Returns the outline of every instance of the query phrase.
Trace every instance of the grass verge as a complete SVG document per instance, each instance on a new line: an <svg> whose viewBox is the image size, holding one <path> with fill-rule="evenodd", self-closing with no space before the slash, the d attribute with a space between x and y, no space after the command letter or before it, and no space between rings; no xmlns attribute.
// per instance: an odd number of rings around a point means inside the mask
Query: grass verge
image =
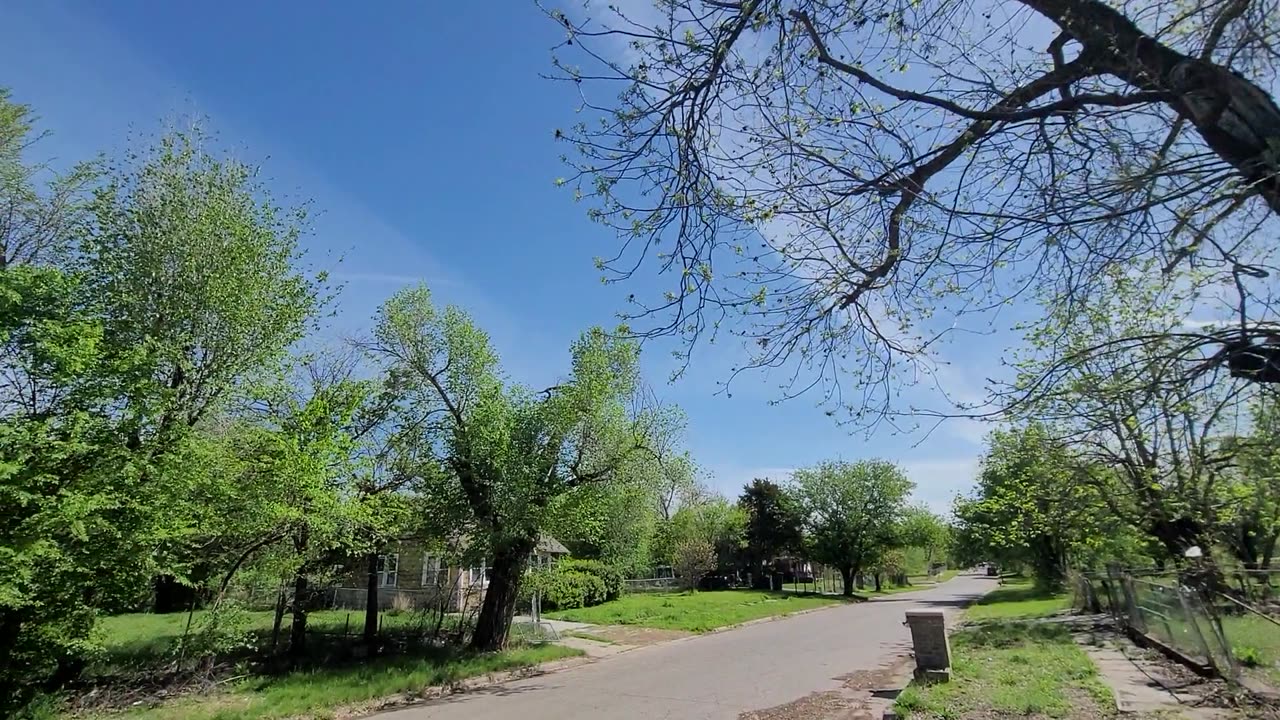
<svg viewBox="0 0 1280 720"><path fill-rule="evenodd" d="M654 593L625 595L617 600L592 607L546 613L547 617L603 625L632 625L693 632L706 632L717 628L757 619L808 610L840 603L840 597L748 590L725 590L687 593Z"/></svg>
<svg viewBox="0 0 1280 720"><path fill-rule="evenodd" d="M280 718L333 717L339 708L362 705L399 694L417 694L428 688L486 674L528 667L544 662L583 654L579 651L555 644L518 648L491 654L476 654L457 650L441 649L433 654L381 659L362 664L291 673L277 677L253 679L229 686L226 691L211 695L193 696L151 707L111 715L132 720L266 720Z"/></svg>
<svg viewBox="0 0 1280 720"><path fill-rule="evenodd" d="M965 620L972 621L1037 618L1048 616L1069 608L1071 604L1071 596L1065 593L1050 593L1039 590L1029 583L1008 583L980 598L966 611Z"/></svg>
<svg viewBox="0 0 1280 720"><path fill-rule="evenodd" d="M950 683L929 685L911 685L900 694L896 702L896 709L902 717L944 720L965 720L973 718L1045 716L1055 718L1095 718L1109 715L1110 692L1100 679L1095 666L1085 652L1075 644L1066 628L1061 626L999 621L961 630L952 636L952 677Z"/></svg>

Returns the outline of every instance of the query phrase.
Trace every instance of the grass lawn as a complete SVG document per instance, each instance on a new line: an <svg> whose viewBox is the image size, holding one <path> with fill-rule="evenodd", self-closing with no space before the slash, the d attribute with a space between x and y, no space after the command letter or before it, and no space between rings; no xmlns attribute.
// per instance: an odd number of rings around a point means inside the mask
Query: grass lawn
<svg viewBox="0 0 1280 720"><path fill-rule="evenodd" d="M724 590L689 593L650 593L625 595L617 600L592 607L546 613L547 617L604 625L637 625L657 628L695 632L705 632L721 627L761 618L797 612L840 603L841 599L835 596L799 595L793 593L746 590Z"/></svg>
<svg viewBox="0 0 1280 720"><path fill-rule="evenodd" d="M930 685L911 685L902 692L895 703L902 717L954 720L973 718L1044 716L1056 718L1095 718L1109 716L1110 691L1099 679L1096 668L1084 651L1075 644L1066 628L1056 625L1038 625L1015 622L995 622L958 631L951 638L953 658L951 683Z"/></svg>
<svg viewBox="0 0 1280 720"><path fill-rule="evenodd" d="M1228 642L1231 646L1234 657L1246 668L1246 672L1256 676L1274 688L1280 688L1280 627L1265 618L1250 614L1241 615L1225 615L1221 617L1222 628Z"/></svg>
<svg viewBox="0 0 1280 720"><path fill-rule="evenodd" d="M262 720L276 718L333 717L336 709L370 703L381 698L403 693L417 693L427 688L489 673L515 669L565 657L580 655L580 651L556 645L542 645L514 649L494 654L481 655L442 649L430 656L388 658L363 664L292 673L278 677L253 679L229 686L225 692L182 699L153 707L111 715L132 720Z"/></svg>
<svg viewBox="0 0 1280 720"><path fill-rule="evenodd" d="M101 618L94 632L106 650L103 666L129 665L149 662L165 653L182 637L188 621L187 613L156 614L134 613ZM363 631L364 615L362 611L333 610L311 612L308 616L308 628L317 632L341 633L347 631L357 636ZM274 619L274 611L255 611L245 613L246 629L265 637L270 633ZM383 629L409 628L425 620L423 615L409 612L397 613L383 612L381 619ZM282 626L282 639L287 642L292 617L285 615ZM196 632L206 611L194 612L191 631Z"/></svg>
<svg viewBox="0 0 1280 720"><path fill-rule="evenodd" d="M965 613L965 620L972 621L1037 618L1054 614L1071 606L1071 596L1066 593L1043 593L1029 583L1006 583L1005 585L978 599Z"/></svg>

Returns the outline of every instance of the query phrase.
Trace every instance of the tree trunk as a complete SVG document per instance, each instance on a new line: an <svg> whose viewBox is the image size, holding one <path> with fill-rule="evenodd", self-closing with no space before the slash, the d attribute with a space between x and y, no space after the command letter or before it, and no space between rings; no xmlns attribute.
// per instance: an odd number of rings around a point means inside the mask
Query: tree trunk
<svg viewBox="0 0 1280 720"><path fill-rule="evenodd" d="M1274 212L1280 213L1280 179L1277 175L1273 149L1280 140L1280 110L1265 90L1227 68L1210 61L1188 56L1143 33L1133 21L1101 0L1019 0L1048 18L1083 46L1081 57L1088 56L1094 65L1139 89L1170 93L1166 104L1193 124L1209 148L1255 186Z"/></svg>
<svg viewBox="0 0 1280 720"><path fill-rule="evenodd" d="M875 592L880 592L882 589L882 573L880 572L873 573L874 589Z"/></svg>
<svg viewBox="0 0 1280 720"><path fill-rule="evenodd" d="M283 586L282 584L278 590L272 632L272 642L271 642L273 653L278 647L286 603Z"/></svg>
<svg viewBox="0 0 1280 720"><path fill-rule="evenodd" d="M365 645L370 656L374 655L376 651L379 610L378 575L377 562L379 556L375 553L369 553L366 558L367 573L366 584L366 603L363 639Z"/></svg>
<svg viewBox="0 0 1280 720"><path fill-rule="evenodd" d="M18 642L24 622L24 618L19 611L12 609L0 609L0 717L11 717L9 713L14 712L25 704L32 689L21 681L15 656L18 651Z"/></svg>
<svg viewBox="0 0 1280 720"><path fill-rule="evenodd" d="M495 553L483 604L470 645L472 649L485 652L497 651L504 647L510 628L520 584L523 577L528 557L536 546L537 538L525 538L507 544Z"/></svg>
<svg viewBox="0 0 1280 720"><path fill-rule="evenodd" d="M842 577L843 584L842 595L848 597L852 597L854 588L854 574L852 566L841 566L839 569Z"/></svg>
<svg viewBox="0 0 1280 720"><path fill-rule="evenodd" d="M305 655L308 588L308 579L304 571L299 571L295 578L292 619L289 653L295 660Z"/></svg>

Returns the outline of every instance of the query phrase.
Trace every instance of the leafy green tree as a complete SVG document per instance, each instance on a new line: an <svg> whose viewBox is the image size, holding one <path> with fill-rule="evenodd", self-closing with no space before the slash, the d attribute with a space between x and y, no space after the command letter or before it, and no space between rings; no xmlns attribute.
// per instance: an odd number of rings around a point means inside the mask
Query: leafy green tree
<svg viewBox="0 0 1280 720"><path fill-rule="evenodd" d="M746 514L745 551L752 572L758 572L761 565L782 553L801 549L802 543L801 517L794 501L778 484L770 480L757 478L744 487L737 504Z"/></svg>
<svg viewBox="0 0 1280 720"><path fill-rule="evenodd" d="M1065 576L1069 547L1085 529L1077 526L1093 513L1098 498L1074 477L1071 460L1065 451L1052 443L1043 428L1031 426L1010 431L996 431L989 436L989 450L983 462L975 498L958 500L954 511L970 548L977 548L986 558L1004 565L1030 565L1038 585L1047 588L1059 588Z"/></svg>
<svg viewBox="0 0 1280 720"><path fill-rule="evenodd" d="M1280 418L1280 408L1272 396L1255 397L1251 405L1251 431L1247 436L1227 438L1226 442L1235 454L1234 470L1224 478L1218 489L1218 509L1216 529L1219 540L1247 570L1267 570L1271 568L1280 534Z"/></svg>
<svg viewBox="0 0 1280 720"><path fill-rule="evenodd" d="M1094 485L1111 514L1157 542L1165 559L1180 563L1188 547L1210 548L1217 510L1218 488L1232 464L1233 450L1220 440L1243 403L1246 384L1228 376L1227 371L1204 357L1178 357L1173 348L1183 339L1178 329L1188 304L1194 302L1198 288L1153 282L1139 268L1112 268L1095 279L1110 288L1105 297L1082 310L1046 306L1046 317L1027 332L1035 355L1018 361L1018 381L1006 397L1015 414L1041 426L1058 446L1066 446L1084 468L1077 480ZM1204 371L1187 376L1185 364L1198 364Z"/></svg>
<svg viewBox="0 0 1280 720"><path fill-rule="evenodd" d="M321 284L296 268L298 226L281 218L246 166L214 159L177 134L111 168L81 215L55 225L68 231L67 243L36 242L44 250L9 259L0 271L0 424L4 513L0 522L0 698L17 705L40 682L73 679L91 646L90 633L95 612L133 605L145 578L157 574L184 577L192 560L184 545L197 510L189 499L207 455L193 443L193 432L252 376L271 369L306 331L320 304ZM0 188L12 206L31 206L20 183ZM14 116L6 103L0 116Z"/></svg>
<svg viewBox="0 0 1280 720"><path fill-rule="evenodd" d="M87 208L88 192L101 171L98 163L80 163L65 173L53 173L46 164L30 162L23 156L36 151L35 147L44 134L35 134L33 113L28 106L13 102L10 90L0 86L0 209L0 270L18 264L44 265L62 258L73 238L80 234L88 218ZM40 176L49 176L48 182L40 182Z"/></svg>
<svg viewBox="0 0 1280 720"><path fill-rule="evenodd" d="M876 565L885 552L893 548L898 541L898 525L913 485L898 467L882 459L857 462L827 461L812 467L798 470L792 476L794 491L804 519L804 526L809 558L838 569L844 582L844 595L853 595L854 578Z"/></svg>
<svg viewBox="0 0 1280 720"><path fill-rule="evenodd" d="M678 509L671 521L669 531L673 556L667 561L674 564L681 547L689 547L689 542L696 540L712 548L716 559L716 568L725 569L734 568L739 565L746 540L747 512L724 497L707 491L691 498Z"/></svg>
<svg viewBox="0 0 1280 720"><path fill-rule="evenodd" d="M571 347L572 367L569 377L538 393L504 380L488 338L459 308L436 308L426 287L405 289L389 300L378 313L373 337L364 347L394 374L416 385L417 401L437 411L437 447L450 473L430 492L462 498L469 511L471 521L462 527L492 557L492 571L471 645L478 650L494 650L505 644L526 561L549 519L556 499L582 486L614 480L624 464L647 444L655 418L630 408L639 388L638 347L596 328L586 333Z"/></svg>
<svg viewBox="0 0 1280 720"><path fill-rule="evenodd" d="M907 508L900 525L900 534L903 545L921 551L925 570L929 571L938 560L945 557L951 541L951 528L941 517L924 507Z"/></svg>

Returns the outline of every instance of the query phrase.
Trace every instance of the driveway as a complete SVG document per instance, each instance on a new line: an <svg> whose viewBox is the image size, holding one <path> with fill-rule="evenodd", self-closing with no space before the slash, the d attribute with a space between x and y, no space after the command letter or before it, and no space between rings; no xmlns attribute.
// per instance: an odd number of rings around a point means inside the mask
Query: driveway
<svg viewBox="0 0 1280 720"><path fill-rule="evenodd" d="M843 678L860 670L874 670L909 649L909 632L903 624L905 610L938 609L952 612L996 586L994 579L963 575L933 588L815 612L727 631L636 649L608 659L483 690L446 697L435 702L379 715L377 720L657 720L661 718L732 720L747 712L772 708L843 688Z"/></svg>

